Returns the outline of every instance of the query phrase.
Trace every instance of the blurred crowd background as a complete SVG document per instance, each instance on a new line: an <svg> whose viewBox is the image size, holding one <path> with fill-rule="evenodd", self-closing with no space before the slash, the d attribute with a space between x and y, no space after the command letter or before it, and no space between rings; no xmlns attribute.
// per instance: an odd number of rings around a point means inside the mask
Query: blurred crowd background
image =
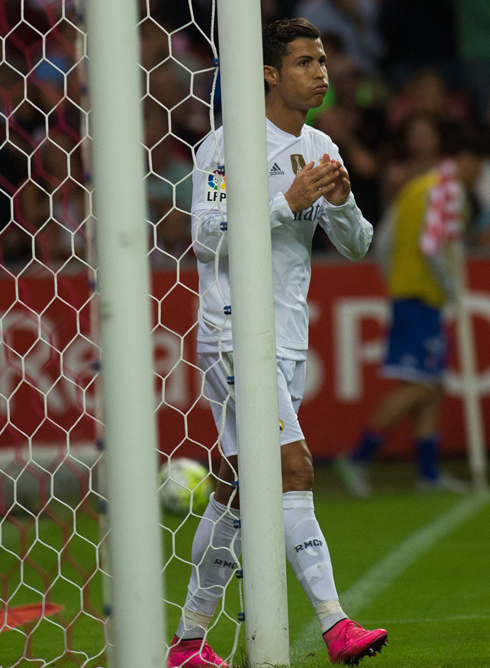
<svg viewBox="0 0 490 668"><path fill-rule="evenodd" d="M282 17L303 16L320 28L327 56L330 87L323 106L309 113L308 122L333 137L350 173L355 198L366 216L376 228L399 189L410 179L436 165L451 148L453 138L463 131L475 134L488 146L490 130L490 2L486 0L261 0L263 25ZM0 68L0 264L15 272L40 264L67 267L86 258L89 229L86 192L90 189L90 146L84 141L85 65L79 7L69 0L4 0L0 5L0 30L5 45ZM141 59L144 100L149 236L149 250L154 268L193 264L190 237L191 176L194 150L210 129L210 111L219 126L221 109L219 77L213 89L215 69L212 39L218 44L211 0L192 0L192 17L188 3L181 0L140 0ZM490 154L474 191L470 193L471 217L465 234L468 253L490 254ZM314 253L325 257L332 251L324 234L314 238Z"/></svg>

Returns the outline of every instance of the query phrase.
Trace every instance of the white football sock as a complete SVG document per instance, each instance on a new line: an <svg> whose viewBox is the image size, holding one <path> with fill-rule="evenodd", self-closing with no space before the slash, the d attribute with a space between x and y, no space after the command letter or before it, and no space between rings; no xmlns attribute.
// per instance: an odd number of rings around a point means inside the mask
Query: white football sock
<svg viewBox="0 0 490 668"><path fill-rule="evenodd" d="M230 509L215 500L214 494L211 494L208 506L197 528L192 547L192 571L185 604L176 635L184 639L204 637L208 625L226 586L234 573L241 550L241 530L235 526L234 521L240 518L240 510Z"/></svg>
<svg viewBox="0 0 490 668"><path fill-rule="evenodd" d="M333 571L329 551L324 537L314 513L313 496L312 491L296 491L283 493L283 499L286 553L287 558L304 590L315 610L323 633L330 629L337 622L348 617L340 606L333 576Z"/></svg>

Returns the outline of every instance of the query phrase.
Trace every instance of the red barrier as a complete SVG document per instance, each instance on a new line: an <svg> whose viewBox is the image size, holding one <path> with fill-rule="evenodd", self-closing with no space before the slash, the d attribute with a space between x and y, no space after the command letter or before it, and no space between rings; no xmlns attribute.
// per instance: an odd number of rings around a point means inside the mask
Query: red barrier
<svg viewBox="0 0 490 668"><path fill-rule="evenodd" d="M27 445L30 436L35 443L58 443L63 449L68 434L72 442L93 440L95 415L93 384L98 358L97 348L90 341L90 294L84 277L59 277L57 290L52 277L18 279L16 297L14 280L0 279L0 304L4 345L0 349L3 358L0 375L0 446ZM375 403L391 383L378 376L378 366L383 354L383 334L387 316L387 306L378 270L372 262L350 263L341 261L314 265L310 296L311 324L307 384L300 420L310 447L316 458L326 457L351 447ZM201 445L211 447L216 441L216 433L206 400L199 399L201 379L197 368L195 351L197 299L197 275L189 269L181 274L178 282L173 272L157 272L153 277L155 323L156 403L159 409L160 446L163 451L203 458L207 456ZM476 336L480 387L487 431L490 421L490 260L474 260L469 263L471 300ZM457 355L453 349L443 412L445 452L464 452L465 439ZM403 454L410 446L410 425L403 425L393 433L387 454Z"/></svg>
<svg viewBox="0 0 490 668"><path fill-rule="evenodd" d="M358 264L332 264L315 267L310 291L311 315L310 342L310 363L315 379L310 395L303 404L300 415L309 445L315 456L324 457L351 448L379 398L392 387L394 382L379 376L379 367L383 358L385 330L389 313L383 285L376 264L366 261ZM488 437L490 422L490 304L489 260L470 262L471 305L476 339L480 388ZM443 452L464 452L466 447L458 358L454 337L454 326L449 324L451 345L447 389L443 407ZM384 454L391 455L403 453L410 449L411 427L409 420L392 432Z"/></svg>

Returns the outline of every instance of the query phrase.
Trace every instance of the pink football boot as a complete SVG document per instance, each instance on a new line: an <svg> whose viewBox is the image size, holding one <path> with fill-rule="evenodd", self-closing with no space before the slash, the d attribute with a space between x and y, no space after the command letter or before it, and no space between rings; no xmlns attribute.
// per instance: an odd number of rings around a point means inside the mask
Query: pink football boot
<svg viewBox="0 0 490 668"><path fill-rule="evenodd" d="M224 668L228 668L229 664L219 657L205 640L201 639L183 640L174 635L168 658L168 668L172 668L180 666L184 668L208 668L214 666Z"/></svg>
<svg viewBox="0 0 490 668"><path fill-rule="evenodd" d="M383 629L378 629L371 631L365 629L355 622L348 619L344 619L338 623L323 635L324 640L327 646L330 661L335 664L342 664L350 666L357 666L362 659L367 656L375 656L377 652L381 652L382 647L387 645L387 631Z"/></svg>

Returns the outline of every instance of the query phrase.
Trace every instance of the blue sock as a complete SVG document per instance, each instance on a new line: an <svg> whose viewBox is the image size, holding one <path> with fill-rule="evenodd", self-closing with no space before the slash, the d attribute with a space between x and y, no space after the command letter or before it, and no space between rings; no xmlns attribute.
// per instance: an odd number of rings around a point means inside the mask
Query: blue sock
<svg viewBox="0 0 490 668"><path fill-rule="evenodd" d="M353 451L350 458L352 462L362 463L366 463L371 460L375 452L383 442L385 436L379 431L366 429L363 433L359 441Z"/></svg>
<svg viewBox="0 0 490 668"><path fill-rule="evenodd" d="M416 439L415 444L418 463L418 472L421 478L428 480L435 480L439 476L438 457L440 438L439 434L435 434L427 437Z"/></svg>

